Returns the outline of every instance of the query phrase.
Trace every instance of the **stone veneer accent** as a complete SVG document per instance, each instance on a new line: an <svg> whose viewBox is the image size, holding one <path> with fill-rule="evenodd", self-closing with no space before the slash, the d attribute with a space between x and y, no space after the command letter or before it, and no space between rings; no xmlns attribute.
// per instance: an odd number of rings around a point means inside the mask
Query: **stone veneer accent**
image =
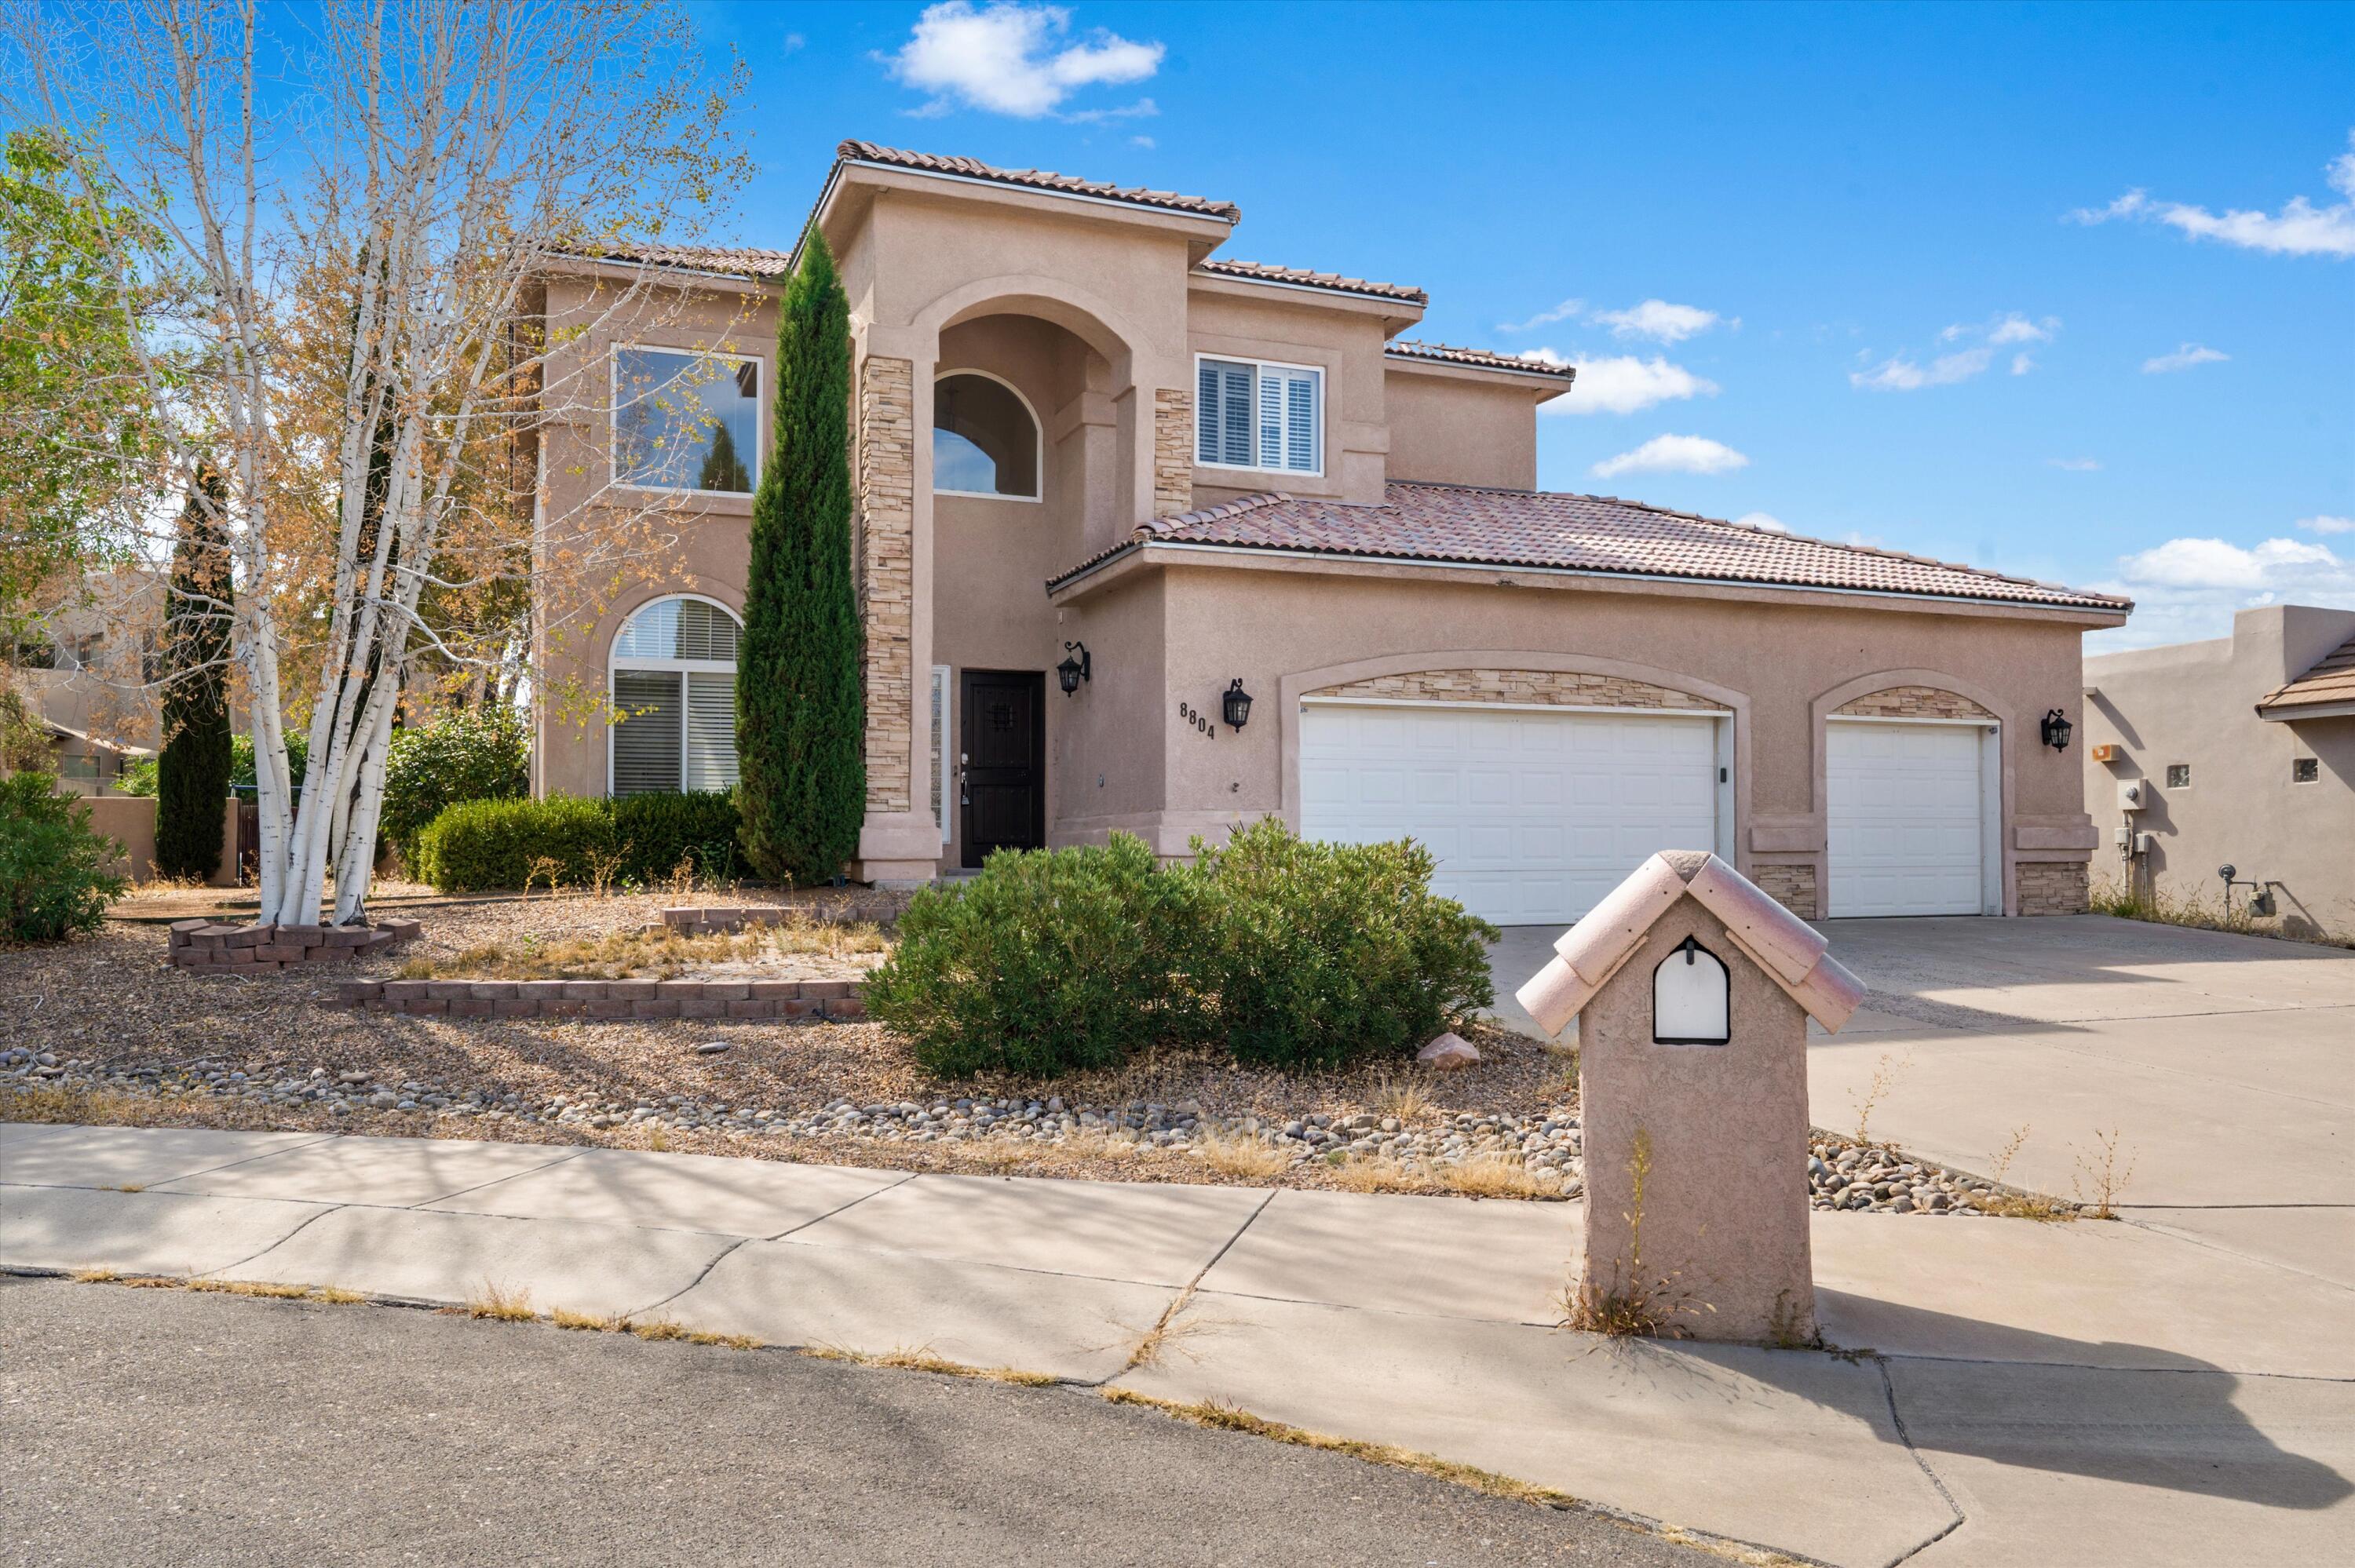
<svg viewBox="0 0 2355 1568"><path fill-rule="evenodd" d="M1626 678L1592 674L1515 670L1440 670L1370 678L1320 690L1316 695L1485 703L1511 703L1656 709L1716 709L1720 705L1687 693Z"/></svg>
<svg viewBox="0 0 2355 1568"><path fill-rule="evenodd" d="M421 933L417 921L387 921L375 926L262 925L235 926L197 918L172 922L168 931L167 963L200 974L249 974L324 963L346 963L364 956L372 956L412 940Z"/></svg>
<svg viewBox="0 0 2355 1568"><path fill-rule="evenodd" d="M1753 863L1750 874L1752 882L1801 919L1817 919L1819 910L1817 869L1813 863Z"/></svg>
<svg viewBox="0 0 2355 1568"><path fill-rule="evenodd" d="M1978 704L1957 694L1926 686L1904 685L1891 687L1849 701L1835 711L1843 715L1923 718L1967 719L1992 721L1996 717Z"/></svg>
<svg viewBox="0 0 2355 1568"><path fill-rule="evenodd" d="M915 445L912 364L907 360L868 355L859 376L858 431L858 584L865 647L867 806L872 811L905 811L911 808L911 756L914 689L912 647Z"/></svg>
<svg viewBox="0 0 2355 1568"><path fill-rule="evenodd" d="M2088 863L2081 861L2019 862L2015 867L2019 915L2024 916L2082 914L2089 911Z"/></svg>
<svg viewBox="0 0 2355 1568"><path fill-rule="evenodd" d="M1154 508L1156 518L1176 515L1192 510L1193 457L1193 405L1191 393L1187 389L1159 388L1154 393L1155 428Z"/></svg>
<svg viewBox="0 0 2355 1568"><path fill-rule="evenodd" d="M346 980L337 987L340 1005L411 1015L516 1018L806 1020L852 1021L865 1017L862 989L857 981L557 980Z"/></svg>

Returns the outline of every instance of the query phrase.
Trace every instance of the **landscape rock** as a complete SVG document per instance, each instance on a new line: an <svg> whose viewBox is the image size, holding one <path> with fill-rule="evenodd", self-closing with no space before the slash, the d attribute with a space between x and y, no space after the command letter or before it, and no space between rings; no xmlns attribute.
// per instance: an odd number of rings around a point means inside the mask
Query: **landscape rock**
<svg viewBox="0 0 2355 1568"><path fill-rule="evenodd" d="M1478 1049L1452 1032L1438 1035L1418 1052L1416 1061L1438 1071L1452 1071L1476 1065L1481 1059Z"/></svg>

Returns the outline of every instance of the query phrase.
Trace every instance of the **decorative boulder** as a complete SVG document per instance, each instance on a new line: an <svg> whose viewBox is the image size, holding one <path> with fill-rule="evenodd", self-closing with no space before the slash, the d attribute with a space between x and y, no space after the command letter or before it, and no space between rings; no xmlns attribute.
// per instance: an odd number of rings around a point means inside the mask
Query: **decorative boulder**
<svg viewBox="0 0 2355 1568"><path fill-rule="evenodd" d="M1450 1031L1435 1037L1417 1053L1416 1062L1440 1071L1450 1071L1471 1066L1480 1063L1481 1057L1477 1048Z"/></svg>

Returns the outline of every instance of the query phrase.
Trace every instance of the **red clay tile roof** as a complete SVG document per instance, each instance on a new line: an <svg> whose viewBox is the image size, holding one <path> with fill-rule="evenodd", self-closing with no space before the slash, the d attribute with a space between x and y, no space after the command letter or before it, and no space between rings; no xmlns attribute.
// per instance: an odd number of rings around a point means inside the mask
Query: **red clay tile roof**
<svg viewBox="0 0 2355 1568"><path fill-rule="evenodd" d="M789 275L794 264L794 252L751 247L650 245L615 250L592 259L624 266L633 265L687 270L751 278L775 278Z"/></svg>
<svg viewBox="0 0 2355 1568"><path fill-rule="evenodd" d="M1575 366L1551 364L1541 360L1501 355L1491 351L1398 339L1385 345L1385 354L1391 356L1559 377L1566 383L1575 378Z"/></svg>
<svg viewBox="0 0 2355 1568"><path fill-rule="evenodd" d="M1103 552L1049 582L1051 589L1135 545L1164 542L1500 567L1527 567L1800 588L1851 589L2121 612L2131 601L1882 550L1774 533L1614 498L1393 481L1381 505L1351 503L1266 493L1146 524L1124 546Z"/></svg>
<svg viewBox="0 0 2355 1568"><path fill-rule="evenodd" d="M926 154L857 140L846 140L837 146L837 158L1066 194L1087 196L1223 219L1231 224L1240 221L1241 208L1234 203L1139 187L1125 187L1047 171L1003 169L965 157Z"/></svg>
<svg viewBox="0 0 2355 1568"><path fill-rule="evenodd" d="M2351 637L2295 680L2262 697L2257 704L2259 710L2355 702L2355 637Z"/></svg>
<svg viewBox="0 0 2355 1568"><path fill-rule="evenodd" d="M1397 300L1421 305L1428 304L1428 294L1420 288L1369 281L1327 272L1254 262L1220 259L1205 260L1195 269L1199 272L1252 281L1269 281Z"/></svg>

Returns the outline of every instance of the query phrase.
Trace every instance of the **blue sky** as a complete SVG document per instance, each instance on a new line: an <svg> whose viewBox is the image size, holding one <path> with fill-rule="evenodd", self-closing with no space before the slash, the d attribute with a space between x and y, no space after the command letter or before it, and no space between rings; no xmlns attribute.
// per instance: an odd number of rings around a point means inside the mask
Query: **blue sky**
<svg viewBox="0 0 2355 1568"><path fill-rule="evenodd" d="M783 246L810 204L835 143L846 135L1237 200L1245 217L1223 254L1422 285L1433 299L1419 337L1575 358L1585 391L1540 424L1541 485L1618 495L2135 595L2143 609L2097 647L2224 634L2234 608L2272 599L2355 605L2355 5L1849 7L993 5L695 5L698 25L753 68L745 123L762 173L741 202L732 238Z"/></svg>

